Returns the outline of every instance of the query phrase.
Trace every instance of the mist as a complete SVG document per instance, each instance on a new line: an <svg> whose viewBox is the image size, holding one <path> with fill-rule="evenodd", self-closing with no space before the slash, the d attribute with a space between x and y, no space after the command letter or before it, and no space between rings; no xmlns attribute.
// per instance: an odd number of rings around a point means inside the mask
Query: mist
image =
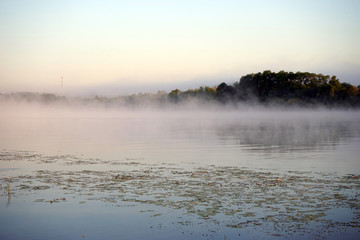
<svg viewBox="0 0 360 240"><path fill-rule="evenodd" d="M57 153L81 155L103 159L150 158L145 161L156 161L195 162L219 164L240 164L236 160L239 156L251 165L273 165L282 168L274 159L290 159L311 151L317 154L323 151L333 152L344 144L356 145L360 138L360 126L358 122L360 115L359 110L329 109L324 107L302 108L274 106L269 107L259 104L228 104L197 101L191 101L180 103L167 103L149 102L133 105L112 104L80 98L63 98L46 102L41 98L29 101L25 99L2 99L1 103L0 132L2 132L0 142L3 149L10 149L43 152L50 154ZM350 150L349 167L358 164L354 155L358 153ZM336 166L334 157L327 155L325 160L316 162L323 166L331 160ZM259 160L262 153L269 161ZM289 168L300 167L296 164Z"/></svg>
<svg viewBox="0 0 360 240"><path fill-rule="evenodd" d="M315 105L286 105L274 102L264 104L256 100L243 102L227 102L204 98L196 98L192 97L176 101L165 91L154 94L139 94L121 97L67 97L50 94L21 93L0 95L0 133L1 131L0 144L4 150L31 151L49 154L60 153L65 154L84 155L101 159L117 159L138 158L147 161L195 162L203 164L232 165L240 164L273 167L281 169L285 166L291 169L313 165L330 171L339 168L350 172L359 164L357 159L358 149L345 149L346 146L358 146L360 137L360 111L356 108L327 106L319 104ZM338 153L348 156L348 164L339 166ZM290 160L302 156L310 161L302 160L295 164ZM314 152L313 156L306 156L308 152ZM313 157L321 154L317 157L323 160L314 160ZM282 160L287 163L278 165Z"/></svg>

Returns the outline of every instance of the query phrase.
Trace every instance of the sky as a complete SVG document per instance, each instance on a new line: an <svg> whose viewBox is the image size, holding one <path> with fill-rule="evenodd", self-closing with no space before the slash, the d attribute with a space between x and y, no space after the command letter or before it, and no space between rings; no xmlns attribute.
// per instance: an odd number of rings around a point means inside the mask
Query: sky
<svg viewBox="0 0 360 240"><path fill-rule="evenodd" d="M206 85L217 85L222 82L235 83L242 75L270 70L277 72L281 70L311 72L337 76L341 82L348 82L357 86L360 82L360 0L239 0L235 1L187 0L178 1L104 0L61 0L0 0L0 92L28 91L47 92L64 92L79 91L106 94L122 94L160 90L168 90L178 88L184 90Z"/></svg>

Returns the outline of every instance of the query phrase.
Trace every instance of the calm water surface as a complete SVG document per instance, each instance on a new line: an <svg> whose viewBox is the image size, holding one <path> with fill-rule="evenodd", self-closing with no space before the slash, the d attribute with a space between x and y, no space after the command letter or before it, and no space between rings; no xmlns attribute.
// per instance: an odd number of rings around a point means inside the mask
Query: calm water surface
<svg viewBox="0 0 360 240"><path fill-rule="evenodd" d="M360 113L348 111L153 111L93 110L39 109L18 110L9 109L0 114L0 148L1 152L0 171L1 176L0 239L157 239L298 239L336 239L340 236L350 239L358 239L360 220L359 203L360 143ZM324 199L310 187L321 189ZM203 189L196 188L200 184L209 184Z"/></svg>
<svg viewBox="0 0 360 240"><path fill-rule="evenodd" d="M201 164L236 165L254 167L262 167L287 170L296 170L325 171L357 174L359 169L360 137L360 113L358 112L295 111L285 112L276 111L256 112L247 111L243 112L203 112L199 111L181 112L138 111L81 111L75 112L69 111L42 110L33 112L2 114L0 121L0 144L2 149L8 150L31 151L49 155L67 154L112 160L123 160L127 158L136 158L148 163L161 162L173 163L190 162Z"/></svg>

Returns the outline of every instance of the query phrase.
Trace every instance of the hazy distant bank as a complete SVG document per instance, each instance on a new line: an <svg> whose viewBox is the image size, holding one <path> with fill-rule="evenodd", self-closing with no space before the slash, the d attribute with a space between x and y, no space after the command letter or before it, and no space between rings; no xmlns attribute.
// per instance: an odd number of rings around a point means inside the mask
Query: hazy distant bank
<svg viewBox="0 0 360 240"><path fill-rule="evenodd" d="M176 89L169 92L160 90L155 93L139 93L126 96L109 97L105 96L83 97L73 97L56 95L52 93L19 92L11 93L0 93L0 101L3 103L32 103L51 106L92 107L119 108L171 108L169 109L198 107L203 108L230 108L232 109L254 107L277 108L316 108L320 107L331 108L360 108L360 86L354 86L345 82L341 82L334 76L303 72L294 73L281 71L277 73L269 71L265 71L261 73L251 74L241 77L239 81L232 84L221 83L217 86L204 86L194 89L190 89L183 91Z"/></svg>

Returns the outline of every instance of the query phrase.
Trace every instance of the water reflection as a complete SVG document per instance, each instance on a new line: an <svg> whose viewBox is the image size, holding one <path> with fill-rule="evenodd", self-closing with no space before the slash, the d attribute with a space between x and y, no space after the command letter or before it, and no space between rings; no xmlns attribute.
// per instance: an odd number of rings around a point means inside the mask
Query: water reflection
<svg viewBox="0 0 360 240"><path fill-rule="evenodd" d="M358 122L348 122L326 121L318 123L314 123L310 121L288 121L249 121L231 124L231 125L218 128L217 133L218 137L225 143L236 142L245 150L255 152L259 151L268 152L286 152L309 151L331 150L335 150L338 144L343 144L352 140L360 135L360 128Z"/></svg>
<svg viewBox="0 0 360 240"><path fill-rule="evenodd" d="M7 187L7 196L8 194L7 205L6 204L7 208L10 204L11 200L11 192L10 181L8 181L10 180L6 181Z"/></svg>

